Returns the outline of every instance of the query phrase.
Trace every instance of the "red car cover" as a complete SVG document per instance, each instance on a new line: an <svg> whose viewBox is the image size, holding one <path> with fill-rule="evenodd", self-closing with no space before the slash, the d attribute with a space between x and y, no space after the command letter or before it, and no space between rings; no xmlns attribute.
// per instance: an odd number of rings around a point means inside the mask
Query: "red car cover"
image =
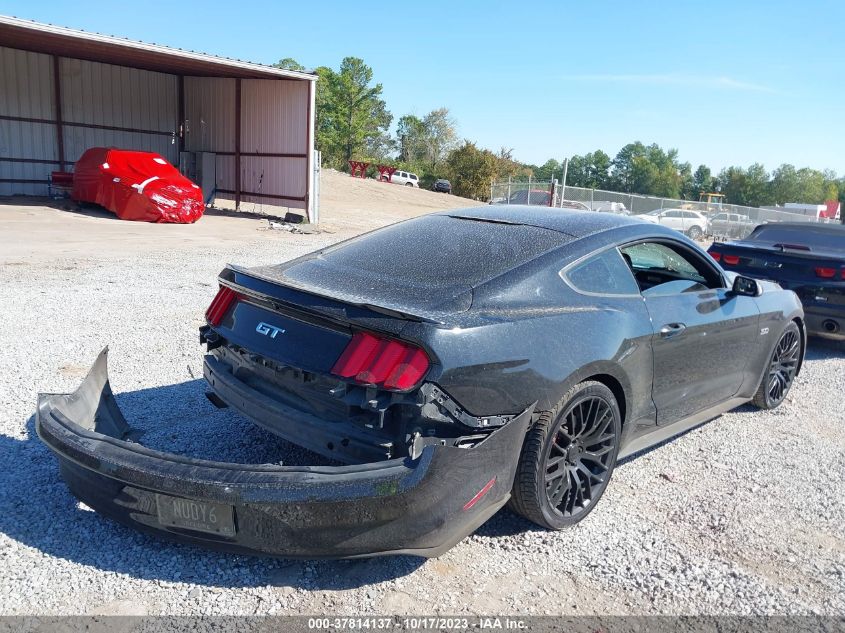
<svg viewBox="0 0 845 633"><path fill-rule="evenodd" d="M88 149L76 163L74 169L72 196L74 200L99 204L113 212L121 219L165 223L193 223L201 217L205 207L201 189L180 173L177 169L161 156L155 153L96 147Z"/></svg>

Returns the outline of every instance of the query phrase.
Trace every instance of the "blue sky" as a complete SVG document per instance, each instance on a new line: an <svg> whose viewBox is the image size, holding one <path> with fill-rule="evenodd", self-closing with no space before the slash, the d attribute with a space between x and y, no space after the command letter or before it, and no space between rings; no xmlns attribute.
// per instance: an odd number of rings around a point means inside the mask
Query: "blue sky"
<svg viewBox="0 0 845 633"><path fill-rule="evenodd" d="M265 63L291 56L307 66L338 66L341 57L354 54L371 65L395 120L407 113L422 115L438 106L448 106L458 123L460 135L492 149L512 148L517 159L535 163L600 149L613 156L623 144L636 140L679 149L681 159L713 168L762 162L769 170L784 162L845 173L845 48L840 30L845 22L845 1L711 1L477 2L473 1L387 2L234 2L146 1L135 10L116 10L122 3L1 0L0 13Z"/></svg>

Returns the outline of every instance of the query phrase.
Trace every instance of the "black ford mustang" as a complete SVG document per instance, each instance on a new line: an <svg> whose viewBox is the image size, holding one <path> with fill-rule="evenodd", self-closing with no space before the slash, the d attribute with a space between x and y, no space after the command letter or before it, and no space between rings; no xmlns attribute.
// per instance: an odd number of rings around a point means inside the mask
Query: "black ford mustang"
<svg viewBox="0 0 845 633"><path fill-rule="evenodd" d="M220 289L207 311L205 373L215 404L231 406L279 436L350 465L306 467L209 462L153 451L138 444L110 394L104 352L75 394L39 396L37 433L58 456L63 477L76 496L101 513L141 529L226 550L292 557L348 557L404 552L433 557L449 548L506 505L546 528L559 529L583 519L602 496L618 459L661 441L743 403L771 409L782 402L801 366L806 342L802 308L796 295L773 284L726 273L699 246L673 230L621 216L535 207L496 206L439 213L399 223L284 264L248 269L229 266L219 275Z"/></svg>

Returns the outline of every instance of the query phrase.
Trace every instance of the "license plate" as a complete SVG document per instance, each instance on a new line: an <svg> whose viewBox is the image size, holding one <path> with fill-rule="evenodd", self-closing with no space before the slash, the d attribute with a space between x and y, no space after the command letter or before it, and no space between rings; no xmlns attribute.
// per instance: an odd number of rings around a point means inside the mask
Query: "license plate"
<svg viewBox="0 0 845 633"><path fill-rule="evenodd" d="M157 494L156 499L158 519L161 525L188 529L218 535L231 537L235 535L234 517L233 506L212 502L200 501Z"/></svg>

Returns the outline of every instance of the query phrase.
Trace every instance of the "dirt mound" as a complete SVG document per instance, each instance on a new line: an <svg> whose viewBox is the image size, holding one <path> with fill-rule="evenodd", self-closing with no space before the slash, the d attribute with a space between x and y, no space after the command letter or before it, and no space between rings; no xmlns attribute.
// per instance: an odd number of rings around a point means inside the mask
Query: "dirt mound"
<svg viewBox="0 0 845 633"><path fill-rule="evenodd" d="M321 176L320 209L320 228L342 231L352 229L356 232L372 229L404 219L445 209L477 206L483 203L468 199L442 193L368 179L352 178L347 174L330 169L323 169Z"/></svg>

